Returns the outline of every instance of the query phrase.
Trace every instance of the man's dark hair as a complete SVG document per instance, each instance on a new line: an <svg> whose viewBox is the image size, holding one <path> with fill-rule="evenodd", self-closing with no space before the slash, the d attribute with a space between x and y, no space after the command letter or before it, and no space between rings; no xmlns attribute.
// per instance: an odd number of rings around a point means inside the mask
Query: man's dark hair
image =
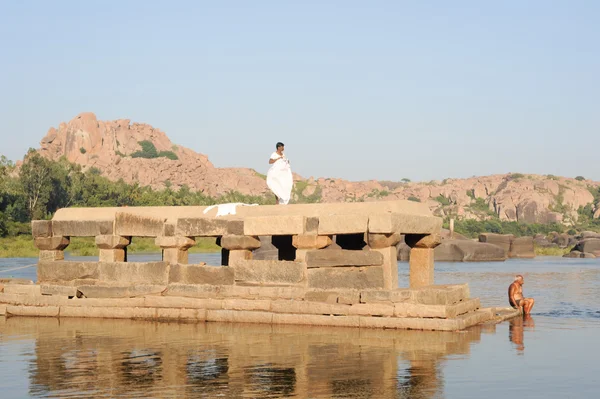
<svg viewBox="0 0 600 399"><path fill-rule="evenodd" d="M276 146L276 150L277 149L281 147L284 147L284 144L281 142L277 142Z"/></svg>

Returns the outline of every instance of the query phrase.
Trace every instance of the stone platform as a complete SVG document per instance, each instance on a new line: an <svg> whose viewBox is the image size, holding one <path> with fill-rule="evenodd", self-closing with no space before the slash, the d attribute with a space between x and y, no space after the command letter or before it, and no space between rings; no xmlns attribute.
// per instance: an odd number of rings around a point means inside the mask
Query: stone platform
<svg viewBox="0 0 600 399"><path fill-rule="evenodd" d="M204 322L212 321L433 330L459 330L493 319L494 309L481 309L478 298L470 298L467 285L437 286L433 284L433 250L440 242L441 219L432 216L425 205L408 201L389 202L238 207L235 215L216 216L217 209L204 213L205 207L75 208L59 209L52 221L32 221L33 238L40 251L37 285L7 283L0 287L0 313L17 316L128 318ZM221 265L189 264L187 251L195 242L195 237L215 237L222 248ZM100 253L98 262L65 261L63 252L72 237L94 236ZM154 237L163 254L161 262L127 262L127 247L135 237ZM405 288L399 288L396 247L402 233L411 249L410 276ZM278 251L278 261L253 260L253 251L262 246L258 236L268 236Z"/></svg>

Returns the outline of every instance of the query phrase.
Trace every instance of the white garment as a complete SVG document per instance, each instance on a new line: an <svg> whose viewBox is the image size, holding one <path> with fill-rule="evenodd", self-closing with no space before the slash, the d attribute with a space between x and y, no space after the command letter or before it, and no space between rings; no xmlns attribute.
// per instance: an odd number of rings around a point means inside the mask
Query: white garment
<svg viewBox="0 0 600 399"><path fill-rule="evenodd" d="M258 204L233 203L232 203L227 203L225 204L221 204L209 206L202 212L205 214L217 206L217 212L216 216L235 215L237 206L257 206Z"/></svg>
<svg viewBox="0 0 600 399"><path fill-rule="evenodd" d="M279 159L280 155L275 152L269 157L272 159L277 159L267 172L267 184L269 188L277 197L279 201L279 204L288 204L290 200L293 183L293 177L289 161L282 153L282 159Z"/></svg>

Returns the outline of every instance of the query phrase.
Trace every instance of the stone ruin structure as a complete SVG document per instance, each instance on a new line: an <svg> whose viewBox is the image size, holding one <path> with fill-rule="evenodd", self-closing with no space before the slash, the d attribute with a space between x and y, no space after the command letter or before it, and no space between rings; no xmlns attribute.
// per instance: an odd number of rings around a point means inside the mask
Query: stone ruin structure
<svg viewBox="0 0 600 399"><path fill-rule="evenodd" d="M278 324L290 324L454 331L506 315L491 308L481 309L479 298L470 298L467 284L442 286L434 285L434 249L440 242L441 219L431 215L426 205L408 201L239 207L234 215L217 216L217 208L206 212L206 207L67 208L58 210L52 220L31 222L36 247L40 248L37 284L5 284L0 290L0 314L23 316L121 318L207 322L213 321ZM198 237L215 237L222 250L221 265L188 264L188 251ZM162 262L127 262L127 246L137 237L153 237L162 251ZM70 242L70 237L94 237L99 251L99 261L64 261L64 251ZM397 244L402 234L411 248L409 281L398 281ZM278 260L253 260L253 252L261 247L260 237L269 236L277 250Z"/></svg>

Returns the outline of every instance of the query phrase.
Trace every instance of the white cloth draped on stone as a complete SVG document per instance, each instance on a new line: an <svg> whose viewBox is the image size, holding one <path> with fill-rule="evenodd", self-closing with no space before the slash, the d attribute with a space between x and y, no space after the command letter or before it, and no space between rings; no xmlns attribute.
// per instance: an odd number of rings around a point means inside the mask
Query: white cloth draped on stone
<svg viewBox="0 0 600 399"><path fill-rule="evenodd" d="M237 206L257 206L258 204L233 203L232 203L224 203L226 204L221 204L209 206L203 211L204 215L217 206L217 212L216 216L235 215Z"/></svg>
<svg viewBox="0 0 600 399"><path fill-rule="evenodd" d="M286 157L277 160L269 169L267 175L267 184L269 188L278 198L280 204L288 204L290 200L293 183L293 178L291 168Z"/></svg>

